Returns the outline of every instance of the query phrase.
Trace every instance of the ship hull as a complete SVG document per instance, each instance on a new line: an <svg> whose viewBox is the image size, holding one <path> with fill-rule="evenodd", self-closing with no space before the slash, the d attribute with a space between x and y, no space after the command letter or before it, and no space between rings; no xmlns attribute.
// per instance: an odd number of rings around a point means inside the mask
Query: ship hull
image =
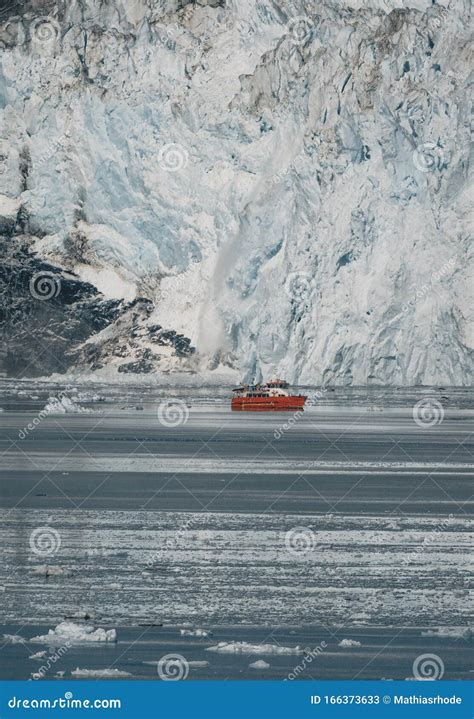
<svg viewBox="0 0 474 719"><path fill-rule="evenodd" d="M306 399L306 396L299 395L297 396L253 397L233 397L231 405L232 411L292 411L303 410Z"/></svg>

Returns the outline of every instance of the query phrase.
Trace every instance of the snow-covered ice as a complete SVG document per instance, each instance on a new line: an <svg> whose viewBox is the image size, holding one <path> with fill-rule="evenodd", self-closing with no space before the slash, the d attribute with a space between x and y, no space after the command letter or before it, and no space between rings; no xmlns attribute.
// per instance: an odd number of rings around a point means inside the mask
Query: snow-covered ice
<svg viewBox="0 0 474 719"><path fill-rule="evenodd" d="M270 667L270 664L266 662L263 660L258 660L254 662L249 664L249 668L256 669L266 669Z"/></svg>
<svg viewBox="0 0 474 719"><path fill-rule="evenodd" d="M34 660L41 660L47 656L47 652L45 651L41 651L34 653L35 654L29 656L29 659Z"/></svg>
<svg viewBox="0 0 474 719"><path fill-rule="evenodd" d="M360 647L362 643L356 640L346 638L341 640L338 644L339 647L346 648L353 648Z"/></svg>
<svg viewBox="0 0 474 719"><path fill-rule="evenodd" d="M19 635L14 635L6 633L4 635L3 633L3 638L6 643L13 644L18 644L25 643L26 639L23 637Z"/></svg>
<svg viewBox="0 0 474 719"><path fill-rule="evenodd" d="M206 650L219 653L228 654L267 654L286 655L293 654L297 655L303 653L303 649L298 646L294 647L289 647L266 643L260 644L253 644L242 641L236 641L232 642L220 642L216 645L206 648Z"/></svg>
<svg viewBox="0 0 474 719"><path fill-rule="evenodd" d="M183 636L188 636L199 637L201 638L209 636L210 632L207 630L202 629L198 628L194 629L187 629L184 628L180 629L180 634Z"/></svg>
<svg viewBox="0 0 474 719"><path fill-rule="evenodd" d="M84 407L77 403L75 399L65 396L59 397L50 397L45 406L43 411L49 414L70 414L93 413L92 409Z"/></svg>
<svg viewBox="0 0 474 719"><path fill-rule="evenodd" d="M470 640L473 635L473 631L471 627L451 627L448 626L444 627L440 627L435 629L422 631L420 636L431 637L445 638L452 639L450 638Z"/></svg>
<svg viewBox="0 0 474 719"><path fill-rule="evenodd" d="M71 676L81 678L95 678L99 679L118 678L124 678L132 676L132 673L114 668L97 669L77 668L71 671Z"/></svg>
<svg viewBox="0 0 474 719"><path fill-rule="evenodd" d="M469 142L469 3L416 0L320 1L317 17L303 0L180 3L118 0L63 3L61 13L53 12L51 43L38 43L28 30L36 15L29 2L25 19L14 6L1 27L4 39L0 69L0 123L1 127L0 222L9 229L20 215L28 218L28 239L39 257L93 284L108 298L143 296L155 304L150 320L187 336L198 351L192 360L160 350L160 371L226 372L257 379L275 373L302 383L468 383L474 334L468 256L470 239ZM109 351L103 373L122 360ZM294 18L307 20L303 33L295 32ZM26 164L27 186L20 170Z"/></svg>
<svg viewBox="0 0 474 719"><path fill-rule="evenodd" d="M65 621L56 626L55 629L50 629L47 634L34 637L29 641L33 642L47 644L62 644L68 642L72 644L76 644L102 642L117 642L116 629L111 629L107 630L100 627L95 628L89 625L80 625L69 621Z"/></svg>

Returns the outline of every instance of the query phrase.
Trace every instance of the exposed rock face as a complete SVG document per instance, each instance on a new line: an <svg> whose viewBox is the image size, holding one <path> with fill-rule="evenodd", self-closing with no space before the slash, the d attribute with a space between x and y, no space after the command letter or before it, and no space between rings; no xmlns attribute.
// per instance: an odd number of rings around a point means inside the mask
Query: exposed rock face
<svg viewBox="0 0 474 719"><path fill-rule="evenodd" d="M0 225L4 284L11 262L19 278L4 286L7 315L20 318L31 305L31 326L17 327L2 361L9 373L40 374L74 368L116 367L122 372L165 370L205 371L224 366L255 380L277 372L294 382L429 384L470 382L474 337L469 275L468 179L469 137L469 4L467 0L363 0L196 2L129 0L32 1L12 4L0 13ZM61 290L48 301L21 301L33 273L42 270L61 276ZM39 355L31 335L47 347ZM20 344L27 362L17 365Z"/></svg>
<svg viewBox="0 0 474 719"><path fill-rule="evenodd" d="M65 372L76 369L97 370L105 366L115 367L120 372L148 373L163 368L170 357L183 358L191 356L194 352L189 340L172 330L164 330L158 325L148 323L154 308L150 300L141 297L127 303L122 300L108 300L92 285L39 259L30 252L31 237L23 235L11 235L3 238L0 278L2 337L1 369L8 376L32 376ZM148 346L156 345L156 352L151 351Z"/></svg>

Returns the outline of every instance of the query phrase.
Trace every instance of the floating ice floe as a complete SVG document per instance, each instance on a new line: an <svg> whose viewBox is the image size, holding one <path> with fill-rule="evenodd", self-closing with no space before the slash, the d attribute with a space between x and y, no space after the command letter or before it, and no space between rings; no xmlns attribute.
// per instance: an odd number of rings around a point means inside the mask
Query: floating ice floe
<svg viewBox="0 0 474 719"><path fill-rule="evenodd" d="M4 639L6 643L14 644L25 643L26 641L27 640L19 635L6 634L3 634L3 639Z"/></svg>
<svg viewBox="0 0 474 719"><path fill-rule="evenodd" d="M219 642L217 645L205 648L208 651L212 651L220 653L239 654L274 654L285 655L302 654L303 650L299 646L293 647L288 647L271 644L252 644L245 642Z"/></svg>
<svg viewBox="0 0 474 719"><path fill-rule="evenodd" d="M209 636L211 633L210 631L198 628L194 629L180 629L180 633L182 636L205 637Z"/></svg>
<svg viewBox="0 0 474 719"><path fill-rule="evenodd" d="M65 671L61 670L59 671L57 671L55 675L58 678L63 678L65 674Z"/></svg>
<svg viewBox="0 0 474 719"><path fill-rule="evenodd" d="M73 622L65 621L56 626L54 630L50 629L48 634L35 637L31 639L31 642L50 644L63 644L67 642L71 644L75 644L97 642L116 642L116 629L107 630L99 627L95 629L93 626L79 625Z"/></svg>
<svg viewBox="0 0 474 719"><path fill-rule="evenodd" d="M40 566L33 567L31 571L35 574L47 576L57 576L61 575L68 574L68 570L62 567L58 566L38 565Z"/></svg>
<svg viewBox="0 0 474 719"><path fill-rule="evenodd" d="M404 681L433 681L433 677L424 677L418 676L420 677L414 676L409 676L404 678Z"/></svg>
<svg viewBox="0 0 474 719"><path fill-rule="evenodd" d="M114 668L112 669L85 669L77 668L71 671L71 676L89 678L120 678L129 677L133 675L126 671L119 670Z"/></svg>
<svg viewBox="0 0 474 719"><path fill-rule="evenodd" d="M99 394L95 393L84 392L80 392L76 395L76 399L79 401L93 403L101 403L106 401L105 397Z"/></svg>
<svg viewBox="0 0 474 719"><path fill-rule="evenodd" d="M190 668L203 668L209 666L209 662L202 660L192 660L187 662L187 666ZM142 665L157 666L160 664L160 661L154 660L150 661L142 661Z"/></svg>
<svg viewBox="0 0 474 719"><path fill-rule="evenodd" d="M45 406L43 411L49 414L83 413L93 413L92 409L85 408L78 404L72 399L66 396L57 397L49 397L48 401Z"/></svg>
<svg viewBox="0 0 474 719"><path fill-rule="evenodd" d="M441 627L431 630L421 631L421 636L430 637L446 638L463 639L467 640L471 639L473 635L473 630L469 627Z"/></svg>
<svg viewBox="0 0 474 719"><path fill-rule="evenodd" d="M362 643L356 640L348 639L344 639L339 642L338 646L345 648L349 648L360 647Z"/></svg>
<svg viewBox="0 0 474 719"><path fill-rule="evenodd" d="M40 651L29 656L29 659L34 660L42 660L45 656L46 658L47 653L46 651Z"/></svg>
<svg viewBox="0 0 474 719"><path fill-rule="evenodd" d="M270 664L266 662L263 660L258 660L254 662L250 664L249 663L249 668L256 669L266 669L270 667Z"/></svg>

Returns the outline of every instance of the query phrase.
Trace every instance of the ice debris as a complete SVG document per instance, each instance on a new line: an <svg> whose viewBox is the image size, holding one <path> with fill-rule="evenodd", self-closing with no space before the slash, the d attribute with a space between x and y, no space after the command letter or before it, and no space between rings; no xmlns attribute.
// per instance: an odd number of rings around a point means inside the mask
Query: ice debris
<svg viewBox="0 0 474 719"><path fill-rule="evenodd" d="M47 635L40 635L31 639L31 642L50 644L63 644L67 642L71 644L77 644L95 642L116 642L116 629L111 629L107 630L103 628L99 627L95 629L91 626L74 624L74 622L64 621L49 631Z"/></svg>

